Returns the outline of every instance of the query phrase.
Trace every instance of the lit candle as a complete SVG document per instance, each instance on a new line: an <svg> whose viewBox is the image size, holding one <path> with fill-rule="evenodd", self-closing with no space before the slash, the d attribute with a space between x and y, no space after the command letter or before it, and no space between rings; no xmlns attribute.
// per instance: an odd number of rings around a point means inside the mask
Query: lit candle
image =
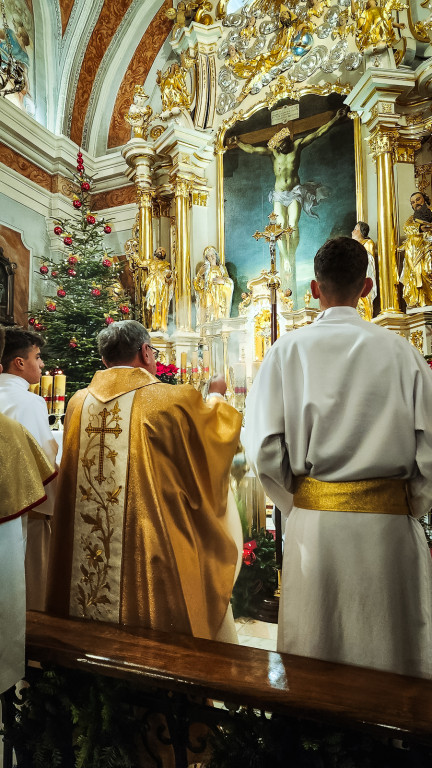
<svg viewBox="0 0 432 768"><path fill-rule="evenodd" d="M186 380L187 357L187 353L182 351L181 356L181 364L180 368L181 380L184 381Z"/></svg>
<svg viewBox="0 0 432 768"><path fill-rule="evenodd" d="M54 386L53 407L53 411L56 415L64 413L65 405L66 377L64 374L56 374L54 377Z"/></svg>
<svg viewBox="0 0 432 768"><path fill-rule="evenodd" d="M51 413L52 402L53 386L53 377L50 375L42 375L40 383L41 391L41 396L45 399L47 406L48 412Z"/></svg>

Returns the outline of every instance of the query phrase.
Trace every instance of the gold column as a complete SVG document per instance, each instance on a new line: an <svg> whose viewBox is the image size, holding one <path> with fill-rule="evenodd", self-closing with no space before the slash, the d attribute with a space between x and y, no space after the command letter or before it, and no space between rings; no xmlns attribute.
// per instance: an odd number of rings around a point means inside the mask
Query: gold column
<svg viewBox="0 0 432 768"><path fill-rule="evenodd" d="M379 270L379 280L381 300L381 313L399 313L400 309L397 294L398 275L397 270L397 219L396 192L394 176L394 153L397 142L397 131L392 128L377 127L371 138L371 145L375 156L377 177L378 262Z"/></svg>
<svg viewBox="0 0 432 768"><path fill-rule="evenodd" d="M138 188L139 220L139 258L141 264L151 258L153 254L152 212L153 190Z"/></svg>
<svg viewBox="0 0 432 768"><path fill-rule="evenodd" d="M177 328L182 330L191 331L191 281L190 274L191 270L190 257L189 199L190 183L185 179L177 178L175 185L176 236L176 286L175 290L176 298L176 320Z"/></svg>
<svg viewBox="0 0 432 768"><path fill-rule="evenodd" d="M353 119L354 127L354 143L355 165L356 191L356 209L357 221L365 221L364 206L364 193L363 189L364 179L364 174L362 150L361 123L360 117L356 114Z"/></svg>
<svg viewBox="0 0 432 768"><path fill-rule="evenodd" d="M225 264L225 244L224 221L224 187L223 164L223 156L226 149L218 148L216 152L217 164L217 213L218 235L218 247L220 260L221 264Z"/></svg>

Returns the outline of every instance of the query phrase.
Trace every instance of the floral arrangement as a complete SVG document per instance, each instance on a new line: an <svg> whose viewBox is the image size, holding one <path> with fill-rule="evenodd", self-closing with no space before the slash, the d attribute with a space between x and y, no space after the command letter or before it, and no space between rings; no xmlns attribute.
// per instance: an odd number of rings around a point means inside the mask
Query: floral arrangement
<svg viewBox="0 0 432 768"><path fill-rule="evenodd" d="M179 369L173 364L166 365L160 362L157 362L156 365L157 366L156 377L160 379L162 382L174 385L177 384L177 374Z"/></svg>
<svg viewBox="0 0 432 768"><path fill-rule="evenodd" d="M255 617L262 603L263 599L272 597L277 585L277 572L275 560L275 541L272 532L263 529L252 531L252 537L244 543L241 569L233 590L232 603L234 617Z"/></svg>

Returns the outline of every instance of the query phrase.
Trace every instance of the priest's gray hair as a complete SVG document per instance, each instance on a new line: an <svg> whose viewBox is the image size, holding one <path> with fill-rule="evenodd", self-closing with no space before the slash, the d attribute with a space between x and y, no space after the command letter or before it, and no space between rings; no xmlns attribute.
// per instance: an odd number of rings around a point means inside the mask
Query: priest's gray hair
<svg viewBox="0 0 432 768"><path fill-rule="evenodd" d="M134 320L115 321L109 325L99 333L97 340L99 353L108 365L126 364L132 361L144 343L150 344L150 334L142 324Z"/></svg>

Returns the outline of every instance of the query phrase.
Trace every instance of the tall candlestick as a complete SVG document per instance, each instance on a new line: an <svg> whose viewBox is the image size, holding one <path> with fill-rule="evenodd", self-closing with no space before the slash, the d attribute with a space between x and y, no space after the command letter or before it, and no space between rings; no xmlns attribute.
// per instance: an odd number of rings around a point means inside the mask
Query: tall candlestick
<svg viewBox="0 0 432 768"><path fill-rule="evenodd" d="M40 389L40 382L39 382L36 384L30 385L29 390L29 392L31 392L37 395L39 395Z"/></svg>
<svg viewBox="0 0 432 768"><path fill-rule="evenodd" d="M192 375L192 379L195 383L198 379L198 353L193 351L192 355L191 370Z"/></svg>
<svg viewBox="0 0 432 768"><path fill-rule="evenodd" d="M65 407L66 376L63 374L56 374L54 377L54 386L53 407L53 411L56 415L64 413Z"/></svg>
<svg viewBox="0 0 432 768"><path fill-rule="evenodd" d="M204 379L207 379L209 375L209 350L204 348L203 353L203 367Z"/></svg>
<svg viewBox="0 0 432 768"><path fill-rule="evenodd" d="M53 377L50 375L42 375L40 383L41 391L41 395L45 400L47 405L48 413L51 413L52 407L53 383Z"/></svg>

